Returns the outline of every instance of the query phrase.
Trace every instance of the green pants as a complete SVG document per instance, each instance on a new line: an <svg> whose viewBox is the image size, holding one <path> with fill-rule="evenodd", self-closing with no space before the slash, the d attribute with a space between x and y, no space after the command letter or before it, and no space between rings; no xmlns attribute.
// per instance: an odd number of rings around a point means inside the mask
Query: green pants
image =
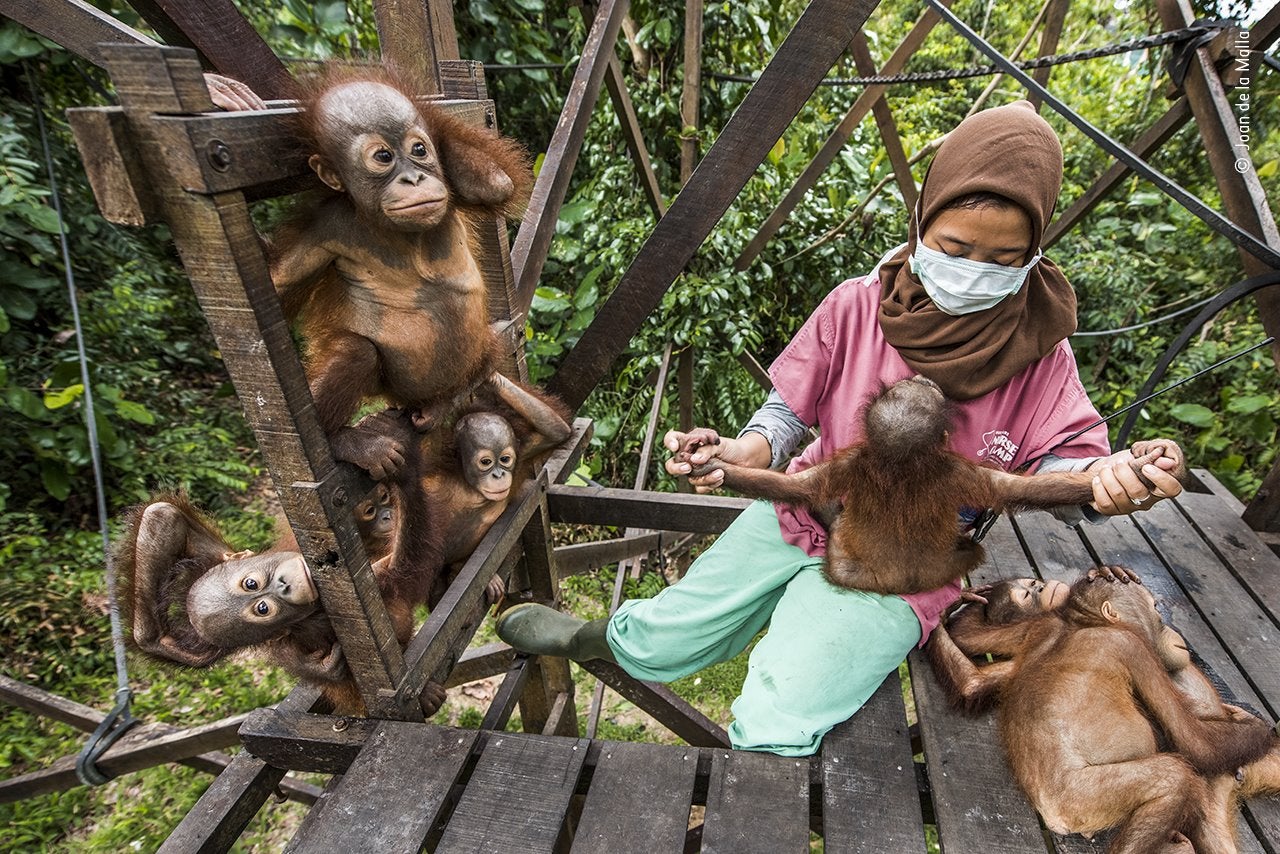
<svg viewBox="0 0 1280 854"><path fill-rule="evenodd" d="M821 572L822 561L783 541L772 504L756 501L694 562L684 579L652 598L625 601L610 621L606 638L619 664L633 677L666 683L739 654L767 623L770 629L752 651L742 692L731 707L735 718L728 731L734 748L801 756L816 752L825 733L857 711L919 641L921 626L904 599L831 586Z"/></svg>

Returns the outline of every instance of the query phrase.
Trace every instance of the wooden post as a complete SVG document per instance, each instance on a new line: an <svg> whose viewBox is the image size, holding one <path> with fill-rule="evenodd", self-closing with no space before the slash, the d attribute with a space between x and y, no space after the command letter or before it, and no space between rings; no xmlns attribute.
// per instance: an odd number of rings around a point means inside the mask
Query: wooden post
<svg viewBox="0 0 1280 854"><path fill-rule="evenodd" d="M1039 57L1051 56L1057 49L1066 15L1070 4L1070 0L1050 0L1045 17L1045 22L1039 47ZM1032 76L1041 86L1047 86L1052 70L1051 66L1034 70ZM1028 99L1038 110L1040 106L1040 98L1033 92Z"/></svg>
<svg viewBox="0 0 1280 854"><path fill-rule="evenodd" d="M579 63L525 215L511 251L518 309L528 311L550 246L558 216L608 65L608 59L612 57L623 17L629 7L629 0L604 0L593 19Z"/></svg>
<svg viewBox="0 0 1280 854"><path fill-rule="evenodd" d="M704 12L702 0L687 0L685 11L685 26L683 64L683 81L681 105L681 159L680 164L681 186L687 183L696 166L699 152L701 69L701 56L703 36L703 18Z"/></svg>
<svg viewBox="0 0 1280 854"><path fill-rule="evenodd" d="M306 380L241 191L203 195L185 190L172 171L216 155L213 151L196 151L184 129L157 118L212 110L208 92L193 51L183 49L113 44L103 52L142 162L254 432L347 661L371 715L422 719L416 699L400 706L382 699L403 675L404 662L351 512L361 493L348 472L336 465L318 421Z"/></svg>
<svg viewBox="0 0 1280 854"><path fill-rule="evenodd" d="M421 76L429 94L440 94L444 91L439 64L443 60L457 59L459 55L451 3L446 0L374 0L375 19L383 61Z"/></svg>
<svg viewBox="0 0 1280 854"><path fill-rule="evenodd" d="M880 96L872 105L872 111L879 134L886 148L905 208L909 214L915 210L918 197L918 191L890 108L886 98ZM865 35L860 31L853 38L851 46L856 68L861 76L874 76L877 72Z"/></svg>

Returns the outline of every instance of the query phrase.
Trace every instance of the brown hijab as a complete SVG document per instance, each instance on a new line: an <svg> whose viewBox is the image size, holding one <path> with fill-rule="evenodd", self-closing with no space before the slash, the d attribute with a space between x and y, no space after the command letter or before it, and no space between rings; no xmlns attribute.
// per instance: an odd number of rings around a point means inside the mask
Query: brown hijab
<svg viewBox="0 0 1280 854"><path fill-rule="evenodd" d="M988 309L958 316L947 315L935 306L906 262L919 240L913 217L906 246L880 267L881 297L879 321L885 337L911 367L936 382L952 400L971 399L990 392L1045 355L1076 329L1076 295L1060 270L1045 257L1031 269L1021 290ZM918 209L921 228L956 198L979 192L994 192L1015 202L1030 216L1032 228L1031 250L1021 263L1028 263L1037 250L1059 194L1063 171L1061 146L1051 127L1026 100L980 112L961 122L941 145L924 178Z"/></svg>

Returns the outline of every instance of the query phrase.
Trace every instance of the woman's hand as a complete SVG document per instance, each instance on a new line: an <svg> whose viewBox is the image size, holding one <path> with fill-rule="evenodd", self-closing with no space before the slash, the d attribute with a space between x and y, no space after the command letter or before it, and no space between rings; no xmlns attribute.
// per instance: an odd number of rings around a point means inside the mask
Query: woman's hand
<svg viewBox="0 0 1280 854"><path fill-rule="evenodd" d="M1105 516L1127 515L1137 510L1146 510L1160 500L1177 496L1182 490L1180 479L1186 472L1184 455L1177 443L1166 439L1136 442L1132 447L1095 462L1089 469L1095 476L1093 484L1094 507Z"/></svg>
<svg viewBox="0 0 1280 854"><path fill-rule="evenodd" d="M691 472L715 458L740 466L758 468L767 467L771 459L770 446L764 436L755 432L748 432L738 439L723 437L710 428L695 428L688 432L670 431L665 434L663 444L673 455L664 463L667 473L677 477L687 477L697 493L704 494L720 488L724 480L724 472L717 469L695 477Z"/></svg>

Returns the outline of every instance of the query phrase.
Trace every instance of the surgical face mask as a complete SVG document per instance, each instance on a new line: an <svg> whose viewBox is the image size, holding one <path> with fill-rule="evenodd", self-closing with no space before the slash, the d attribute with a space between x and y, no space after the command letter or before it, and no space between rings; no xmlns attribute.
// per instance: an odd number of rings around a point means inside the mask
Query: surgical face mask
<svg viewBox="0 0 1280 854"><path fill-rule="evenodd" d="M1020 290L1029 272L1043 257L1039 250L1026 266L1014 267L951 256L932 249L918 239L914 253L909 258L912 272L919 278L931 300L944 313L955 316L976 312L993 307L1006 297L1016 293Z"/></svg>

